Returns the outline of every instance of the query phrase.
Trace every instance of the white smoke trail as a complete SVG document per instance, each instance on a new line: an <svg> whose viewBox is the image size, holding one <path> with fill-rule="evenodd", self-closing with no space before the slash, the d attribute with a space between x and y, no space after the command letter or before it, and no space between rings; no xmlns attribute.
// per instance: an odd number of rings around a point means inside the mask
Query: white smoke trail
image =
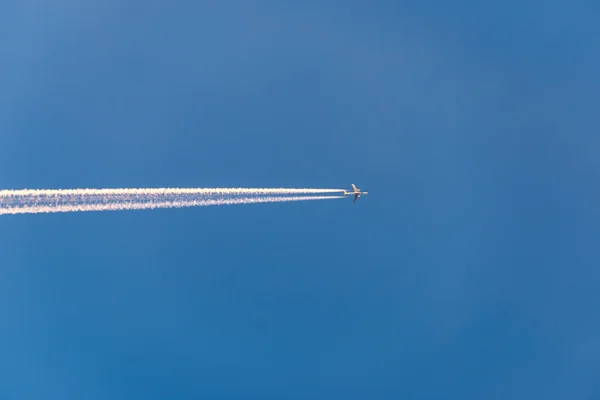
<svg viewBox="0 0 600 400"><path fill-rule="evenodd" d="M34 189L12 190L0 190L0 198L9 197L32 196L84 196L127 195L131 196L146 195L215 195L219 196L232 195L286 195L336 193L344 192L344 189L326 189L304 188L119 188L115 189Z"/></svg>
<svg viewBox="0 0 600 400"><path fill-rule="evenodd" d="M95 198L91 198L77 199L71 198L60 204L30 204L26 202L20 202L8 204L3 204L0 199L0 215L36 213L80 212L89 211L104 211L135 210L165 208L175 208L205 206L261 203L288 202L333 199L345 198L342 196L306 196L284 197L251 197L215 199L196 198L189 196L180 200L160 201L154 201L142 196L125 202L117 199L117 202L110 202L111 200L104 199L104 203Z"/></svg>

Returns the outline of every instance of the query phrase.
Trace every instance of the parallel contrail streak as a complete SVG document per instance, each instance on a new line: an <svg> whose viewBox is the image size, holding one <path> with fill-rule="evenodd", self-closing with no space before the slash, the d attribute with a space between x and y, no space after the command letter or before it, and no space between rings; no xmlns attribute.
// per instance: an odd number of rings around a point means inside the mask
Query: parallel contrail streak
<svg viewBox="0 0 600 400"><path fill-rule="evenodd" d="M340 193L345 191L342 189L325 189L303 188L118 188L116 189L34 189L12 190L0 190L0 198L5 197L34 196L52 196L75 195L85 196L92 195L167 195L281 195L304 194Z"/></svg>
<svg viewBox="0 0 600 400"><path fill-rule="evenodd" d="M119 202L111 202L105 198L105 203L99 202L97 198L91 198L92 203L86 202L86 198L72 199L68 199L61 204L45 204L41 205L33 204L28 204L27 201L8 204L4 204L0 198L0 215L15 214L44 213L99 211L136 210L163 208L174 208L223 205L284 202L303 201L315 200L336 199L345 198L342 196L307 196L285 197L268 197L209 199L195 198L189 195L180 200L164 201L154 201L143 196L131 199L127 203Z"/></svg>

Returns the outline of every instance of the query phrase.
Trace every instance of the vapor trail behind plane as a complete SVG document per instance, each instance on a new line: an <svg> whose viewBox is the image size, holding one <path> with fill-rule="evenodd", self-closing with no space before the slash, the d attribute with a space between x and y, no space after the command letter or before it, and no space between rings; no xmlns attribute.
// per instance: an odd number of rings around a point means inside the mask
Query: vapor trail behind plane
<svg viewBox="0 0 600 400"><path fill-rule="evenodd" d="M0 199L4 197L35 196L61 196L66 195L85 196L94 195L98 196L109 195L203 195L209 196L242 195L246 196L255 195L289 195L312 194L341 193L346 192L342 189L291 188L112 188L105 189L35 189L13 190L0 190Z"/></svg>
<svg viewBox="0 0 600 400"><path fill-rule="evenodd" d="M98 211L137 210L163 208L173 208L243 204L286 202L334 199L345 198L342 196L312 196L246 197L224 198L207 198L202 196L186 194L172 199L165 199L157 200L140 193L124 200L119 197L113 198L109 195L98 196L74 195L68 195L49 199L41 199L37 196L26 196L16 199L14 197L8 198L0 196L0 215L16 214Z"/></svg>

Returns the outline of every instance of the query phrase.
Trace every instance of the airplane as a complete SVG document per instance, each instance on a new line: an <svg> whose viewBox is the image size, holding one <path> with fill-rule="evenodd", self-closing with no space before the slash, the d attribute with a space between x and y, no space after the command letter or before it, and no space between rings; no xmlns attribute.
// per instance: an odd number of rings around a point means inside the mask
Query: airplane
<svg viewBox="0 0 600 400"><path fill-rule="evenodd" d="M353 204L355 203L358 198L362 195L366 195L369 193L367 192L363 192L358 189L353 183L352 185L353 191L344 191L344 196L346 196L349 194L353 194L354 196Z"/></svg>

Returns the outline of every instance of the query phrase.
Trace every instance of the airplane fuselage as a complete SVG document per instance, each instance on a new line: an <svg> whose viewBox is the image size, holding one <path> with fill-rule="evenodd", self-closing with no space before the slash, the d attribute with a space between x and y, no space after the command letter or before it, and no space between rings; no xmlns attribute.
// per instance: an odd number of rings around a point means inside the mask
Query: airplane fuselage
<svg viewBox="0 0 600 400"><path fill-rule="evenodd" d="M367 195L368 193L369 192L357 191L344 191L344 195L359 195L357 196L363 195Z"/></svg>

